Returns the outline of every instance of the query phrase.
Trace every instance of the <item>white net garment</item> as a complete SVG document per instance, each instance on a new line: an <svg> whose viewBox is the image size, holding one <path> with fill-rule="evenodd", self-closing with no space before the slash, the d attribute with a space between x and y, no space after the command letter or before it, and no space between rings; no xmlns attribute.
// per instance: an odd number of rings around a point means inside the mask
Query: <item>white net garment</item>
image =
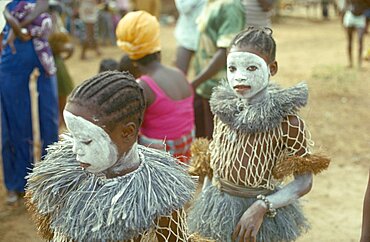
<svg viewBox="0 0 370 242"><path fill-rule="evenodd" d="M184 210L177 210L171 215L173 216L169 216L161 217L156 223L155 228L151 229L148 233L146 233L142 236L141 240L132 240L129 242L134 242L138 241L143 242L184 242L188 241L188 233L186 221L186 215Z"/></svg>
<svg viewBox="0 0 370 242"><path fill-rule="evenodd" d="M263 188L271 190L274 189L275 183L272 178L272 171L275 165L278 160L288 156L305 156L311 152L309 148L313 146L309 131L305 129L304 121L294 114L284 119L280 126L270 131L250 134L246 134L239 131L234 131L227 125L221 122L216 116L213 136L213 140L210 145L211 157L211 168L213 169L215 177L228 181L237 185L254 188Z"/></svg>

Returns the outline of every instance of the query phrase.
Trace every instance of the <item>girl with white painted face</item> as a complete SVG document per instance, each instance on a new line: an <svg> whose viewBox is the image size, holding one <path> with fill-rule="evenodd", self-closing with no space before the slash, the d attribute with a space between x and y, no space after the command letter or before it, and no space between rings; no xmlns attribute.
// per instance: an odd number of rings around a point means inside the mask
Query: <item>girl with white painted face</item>
<svg viewBox="0 0 370 242"><path fill-rule="evenodd" d="M211 180L205 183L202 193L191 208L188 219L190 231L206 238L224 242L239 241L277 242L282 241L293 241L308 229L308 224L302 212L297 199L309 192L312 185L312 175L321 171L329 166L329 159L312 154L312 141L302 119L297 115L298 109L306 104L308 93L306 84L302 83L284 90L275 84L269 83L270 77L276 74L278 67L275 57L276 45L272 35L272 30L267 28L249 28L236 36L232 42L227 59L227 81L215 89L209 102L215 117L215 127L212 141L209 146L210 159L208 175ZM283 179L290 176L294 178L283 186ZM208 166L198 164L195 156L195 168Z"/></svg>
<svg viewBox="0 0 370 242"><path fill-rule="evenodd" d="M138 131L142 122L145 103L143 91L132 75L127 72L113 72L109 71L98 74L75 88L69 97L64 113L65 120L69 133L65 135L62 140L50 147L44 160L36 165L28 177L27 189L28 205L34 216L41 234L45 239L59 241L188 241L187 227L184 218L183 206L191 197L195 187L194 182L187 173L185 168L180 165L169 154L148 148L137 144Z"/></svg>

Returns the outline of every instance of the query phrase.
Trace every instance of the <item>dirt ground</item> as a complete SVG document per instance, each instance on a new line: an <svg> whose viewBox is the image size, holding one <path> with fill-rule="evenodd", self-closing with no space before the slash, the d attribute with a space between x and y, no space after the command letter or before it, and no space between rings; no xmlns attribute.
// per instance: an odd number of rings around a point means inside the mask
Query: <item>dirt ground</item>
<svg viewBox="0 0 370 242"><path fill-rule="evenodd" d="M299 18L284 18L274 25L274 35L277 42L277 58L279 65L279 72L273 79L286 88L302 80L308 81L310 94L308 106L301 111L301 115L305 118L315 143L316 151L326 154L332 158L331 166L327 171L315 177L312 191L302 199L306 213L312 225L312 229L297 241L302 242L329 242L333 241L340 242L359 241L362 215L362 205L370 164L370 63L365 62L362 70L345 68L347 63L345 34L337 18L326 21L310 20ZM31 242L42 241L37 235L35 227L22 206L14 209L10 209L0 203L0 241L9 242ZM85 61L79 61L79 48L72 59L66 62L76 83L79 83L97 72L100 59L110 57L118 59L121 53L117 47L104 47L102 57L95 57L95 53L88 52L89 59ZM173 35L173 26L166 26L162 28L163 57L164 63L171 64L174 58L175 42ZM5 196L2 178L0 175L0 199ZM366 35L365 48L370 48L370 35Z"/></svg>

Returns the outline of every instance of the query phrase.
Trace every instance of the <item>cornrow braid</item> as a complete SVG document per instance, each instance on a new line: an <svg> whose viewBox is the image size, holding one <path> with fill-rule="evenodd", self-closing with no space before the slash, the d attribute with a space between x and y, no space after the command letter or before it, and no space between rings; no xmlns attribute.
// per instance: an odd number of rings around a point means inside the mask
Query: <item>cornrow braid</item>
<svg viewBox="0 0 370 242"><path fill-rule="evenodd" d="M275 41L272 36L273 31L269 28L265 27L249 27L237 34L232 41L230 47L234 46L239 47L251 46L261 53L269 57L270 57L270 61L274 61L276 56L276 45Z"/></svg>
<svg viewBox="0 0 370 242"><path fill-rule="evenodd" d="M78 87L74 89L68 98L68 102L77 104L83 106L88 106L97 109L97 118L103 122L109 129L114 127L117 122L135 122L139 127L142 123L145 106L145 102L143 90L135 80L135 79L129 72L107 71L99 74L85 81Z"/></svg>

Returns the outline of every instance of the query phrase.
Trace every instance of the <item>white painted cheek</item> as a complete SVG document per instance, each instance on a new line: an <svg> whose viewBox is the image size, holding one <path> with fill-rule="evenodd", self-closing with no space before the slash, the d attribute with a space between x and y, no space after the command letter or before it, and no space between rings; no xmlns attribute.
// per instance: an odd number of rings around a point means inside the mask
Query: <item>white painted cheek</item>
<svg viewBox="0 0 370 242"><path fill-rule="evenodd" d="M90 155L89 155L92 162L91 161L91 166L87 168L87 170L93 173L105 171L106 170L114 165L118 159L118 151L116 147L111 141L110 139L103 137L100 136L96 143L98 146L94 148L94 152Z"/></svg>

